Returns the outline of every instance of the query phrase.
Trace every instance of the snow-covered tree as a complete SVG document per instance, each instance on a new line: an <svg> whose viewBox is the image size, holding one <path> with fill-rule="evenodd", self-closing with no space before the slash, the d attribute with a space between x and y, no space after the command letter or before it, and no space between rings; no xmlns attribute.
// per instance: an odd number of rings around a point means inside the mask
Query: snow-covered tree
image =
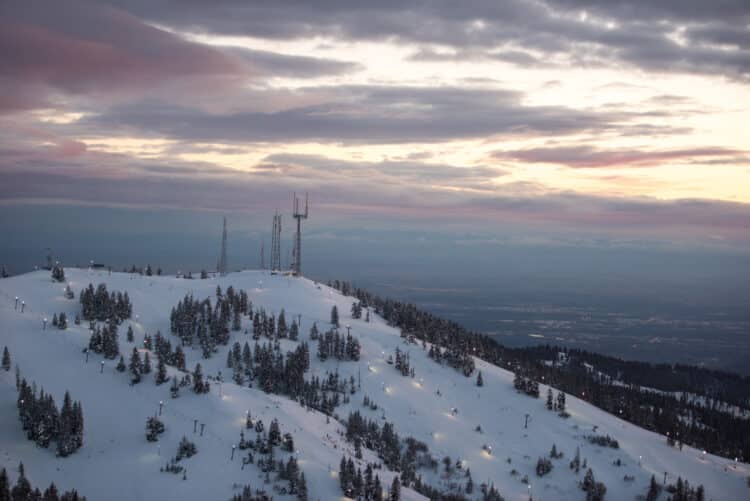
<svg viewBox="0 0 750 501"><path fill-rule="evenodd" d="M51 276L54 281L60 282L64 282L65 280L65 275L63 267L58 263L54 265L51 271Z"/></svg>

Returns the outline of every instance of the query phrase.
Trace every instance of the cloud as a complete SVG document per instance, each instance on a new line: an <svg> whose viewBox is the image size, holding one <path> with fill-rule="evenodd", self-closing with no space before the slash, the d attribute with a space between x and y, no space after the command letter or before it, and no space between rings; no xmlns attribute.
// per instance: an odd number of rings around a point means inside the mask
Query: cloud
<svg viewBox="0 0 750 501"><path fill-rule="evenodd" d="M361 214L385 218L406 218L470 226L478 222L539 229L600 231L640 236L652 234L666 238L691 235L700 239L719 233L734 241L746 241L750 223L750 204L697 199L665 201L644 197L603 197L574 192L556 192L540 184L508 182L495 186L487 182L503 172L483 166L470 168L405 162L349 162L317 156L299 155L273 155L259 165L257 171L241 172L205 163L139 160L124 156L92 152L55 161L55 169L44 156L30 157L0 150L0 202L10 204L30 201L60 203L166 207L192 209L252 211L276 206L294 191L309 191L317 213L332 216ZM453 186L464 189L446 191L443 186Z"/></svg>
<svg viewBox="0 0 750 501"><path fill-rule="evenodd" d="M407 0L400 2L285 2L267 3L223 1L192 5L191 9L174 9L167 0L112 0L119 6L147 19L192 31L238 35L272 39L298 39L318 36L343 40L386 40L409 44L429 44L452 48L454 53L485 54L490 59L497 47L514 47L516 52L500 52L495 56L519 64L541 61L582 65L610 65L624 63L650 71L720 75L739 80L750 79L747 40L747 27L750 17L745 0L729 0L718 5L697 0L660 2L638 1L549 0L545 2L478 0L465 5L449 1L424 2L417 0ZM692 24L687 34L691 43L678 44L669 37L684 23ZM733 52L702 44L712 40L735 45L739 50ZM580 16L585 11L590 14L585 22ZM544 54L540 58L528 51Z"/></svg>
<svg viewBox="0 0 750 501"><path fill-rule="evenodd" d="M527 163L543 163L563 165L574 168L626 167L649 167L662 164L713 161L720 163L723 158L733 163L737 156L747 153L739 150L716 147L702 147L655 151L643 150L601 150L590 146L582 145L580 146L567 146L498 151L493 153L492 157L504 160L512 160Z"/></svg>
<svg viewBox="0 0 750 501"><path fill-rule="evenodd" d="M125 11L102 4L78 0L67 2L28 1L0 2L0 90L0 113L64 104L67 96L91 99L97 97L106 102L116 96L150 95L165 98L183 94L209 96L240 89L250 81L261 81L275 76L294 77L307 77L355 71L361 67L355 63L286 55L266 51L222 48L189 41L177 34L160 29Z"/></svg>
<svg viewBox="0 0 750 501"><path fill-rule="evenodd" d="M249 65L253 72L269 77L283 77L302 78L317 77L325 75L336 75L361 71L364 67L360 63L320 58L291 55L251 49L233 47L221 48L226 52L236 55Z"/></svg>
<svg viewBox="0 0 750 501"><path fill-rule="evenodd" d="M282 154L275 154L267 157L261 166L261 170L270 170L276 173L292 174L304 178L339 178L344 176L349 179L366 178L368 182L376 185L397 182L412 186L444 185L458 188L484 186L486 190L490 181L508 174L503 170L495 167L483 166L460 166L412 161L401 161L359 162L334 159L316 155Z"/></svg>
<svg viewBox="0 0 750 501"><path fill-rule="evenodd" d="M83 118L75 125L83 130L137 130L144 134L155 134L163 137L191 141L214 142L267 142L312 141L351 143L389 143L434 142L499 135L529 136L542 135L563 135L585 131L598 131L628 126L620 123L631 119L634 115L620 112L602 113L575 110L561 106L528 106L521 103L521 94L510 91L447 87L373 86L305 87L296 91L297 96L310 96L317 104L267 112L241 111L221 114L205 112L191 108L147 103L114 107L100 114ZM273 92L267 91L267 97L273 100Z"/></svg>

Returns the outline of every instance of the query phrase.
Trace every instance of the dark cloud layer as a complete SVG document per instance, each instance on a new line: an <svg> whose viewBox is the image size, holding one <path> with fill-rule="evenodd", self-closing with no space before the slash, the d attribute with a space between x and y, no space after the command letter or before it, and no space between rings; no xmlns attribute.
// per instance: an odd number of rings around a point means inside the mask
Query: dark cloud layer
<svg viewBox="0 0 750 501"><path fill-rule="evenodd" d="M744 0L730 0L718 2L682 1L656 2L643 1L621 2L617 1L599 2L588 0L551 0L548 4L518 0L485 0L467 3L450 1L354 2L327 1L237 2L230 0L207 3L192 3L189 9L174 9L170 2L155 0L113 1L120 6L148 19L190 30L213 33L228 33L278 39L311 37L316 35L369 40L397 39L406 42L449 46L458 52L475 56L486 50L488 56L528 65L528 50L541 51L547 61L553 56L564 56L571 64L590 65L625 63L651 71L721 74L734 79L747 80L750 76L747 41L750 9ZM733 52L705 46L704 41L731 39L739 49ZM681 45L666 37L682 25L689 25L688 43ZM577 17L585 11L598 16L599 22L581 23ZM511 47L508 51L495 52L498 47ZM616 23L611 29L606 22Z"/></svg>
<svg viewBox="0 0 750 501"><path fill-rule="evenodd" d="M79 122L82 128L113 130L128 128L151 134L184 140L209 141L270 142L316 140L334 142L377 143L428 142L491 136L497 134L516 135L567 134L589 130L600 131L618 126L634 117L624 113L601 113L575 110L560 106L526 106L521 103L521 95L515 92L447 87L367 86L338 86L334 88L316 88L300 89L297 93L320 97L322 104L269 112L237 112L218 115L190 108L147 104L117 107Z"/></svg>
<svg viewBox="0 0 750 501"><path fill-rule="evenodd" d="M705 228L745 238L750 227L750 207L746 204L705 200L660 201L648 198L613 198L590 196L571 192L528 195L513 195L505 187L480 196L473 192L447 196L429 187L405 187L373 191L371 184L343 176L305 182L226 171L218 175L212 170L194 166L198 171L214 172L207 176L185 175L179 165L168 174L156 174L159 170L144 165L138 168L141 174L119 179L106 177L70 175L64 173L0 171L0 199L10 202L37 200L90 204L167 207L198 209L239 210L244 211L271 207L288 198L290 191L308 190L315 199L317 210L327 214L340 216L365 211L371 215L394 215L402 217L433 218L455 221L480 218L485 222L496 221L508 224L539 224L591 230L596 229L618 232L660 230L677 235L684 231L701 231Z"/></svg>

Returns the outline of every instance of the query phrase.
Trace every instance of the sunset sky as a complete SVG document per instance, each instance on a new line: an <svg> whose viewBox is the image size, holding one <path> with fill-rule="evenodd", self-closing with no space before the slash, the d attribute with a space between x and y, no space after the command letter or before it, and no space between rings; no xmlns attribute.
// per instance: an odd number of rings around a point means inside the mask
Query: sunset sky
<svg viewBox="0 0 750 501"><path fill-rule="evenodd" d="M547 234L593 235L613 241L683 241L698 245L750 249L750 7L746 0L488 1L204 1L118 0L103 2L22 0L0 2L0 206L59 205L179 209L262 213L264 225L274 207L288 208L292 191L308 191L317 214L332 226L349 215L382 220L439 221L457 227L485 224Z"/></svg>

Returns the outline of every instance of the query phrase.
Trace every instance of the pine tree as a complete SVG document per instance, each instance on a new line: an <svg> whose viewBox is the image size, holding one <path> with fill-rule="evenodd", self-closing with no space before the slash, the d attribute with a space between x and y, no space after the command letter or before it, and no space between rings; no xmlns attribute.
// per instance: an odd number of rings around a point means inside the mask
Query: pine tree
<svg viewBox="0 0 750 501"><path fill-rule="evenodd" d="M59 494L54 482L44 491L43 498L42 496L41 501L59 501ZM2 499L0 496L0 501L2 501Z"/></svg>
<svg viewBox="0 0 750 501"><path fill-rule="evenodd" d="M661 489L657 483L654 475L652 475L650 482L649 489L646 496L646 501L655 501L659 496Z"/></svg>
<svg viewBox="0 0 750 501"><path fill-rule="evenodd" d="M7 373L10 369L11 367L11 359L9 351L7 347L8 346L5 346L3 351L1 364L3 371L4 369Z"/></svg>
<svg viewBox="0 0 750 501"><path fill-rule="evenodd" d="M53 280L59 282L64 282L65 280L65 276L63 267L57 263L52 269L51 275Z"/></svg>
<svg viewBox="0 0 750 501"><path fill-rule="evenodd" d="M131 381L134 385L141 381L141 376L143 372L143 368L140 356L138 350L134 346L131 356L129 366L129 370L131 374Z"/></svg>
<svg viewBox="0 0 750 501"><path fill-rule="evenodd" d="M116 367L116 370L120 372L124 372L126 369L126 367L123 356L120 356L120 359Z"/></svg>
<svg viewBox="0 0 750 501"><path fill-rule="evenodd" d="M163 358L159 357L158 362L156 375L155 380L156 385L160 385L164 383L168 380L167 374L166 365Z"/></svg>
<svg viewBox="0 0 750 501"><path fill-rule="evenodd" d="M546 406L548 410L553 410L553 396L552 389L548 387Z"/></svg>
<svg viewBox="0 0 750 501"><path fill-rule="evenodd" d="M142 371L143 374L147 374L151 373L151 366L150 357L148 352L144 353L144 357Z"/></svg>
<svg viewBox="0 0 750 501"><path fill-rule="evenodd" d="M400 486L401 488L399 477L398 475L395 475L393 480L389 494L389 501L400 501Z"/></svg>
<svg viewBox="0 0 750 501"><path fill-rule="evenodd" d="M128 326L128 328L126 336L127 341L131 343L134 342L134 333L132 327L133 326Z"/></svg>
<svg viewBox="0 0 750 501"><path fill-rule="evenodd" d="M305 475L302 471L299 478L297 488L297 497L299 501L308 501L308 495Z"/></svg>
<svg viewBox="0 0 750 501"><path fill-rule="evenodd" d="M588 492L593 488L595 484L595 480L592 469L589 468L586 473L583 481L581 485L581 490Z"/></svg>
<svg viewBox="0 0 750 501"><path fill-rule="evenodd" d="M565 393L561 391L557 393L557 410L560 414L564 414L566 411Z"/></svg>
<svg viewBox="0 0 750 501"><path fill-rule="evenodd" d="M482 374L482 372L478 370L478 374L476 382L476 386L481 387L484 385Z"/></svg>
<svg viewBox="0 0 750 501"><path fill-rule="evenodd" d="M338 310L336 305L333 305L332 309L331 310L330 323L336 327L339 327L339 317Z"/></svg>
<svg viewBox="0 0 750 501"><path fill-rule="evenodd" d="M208 382L204 382L200 363L197 363L195 369L193 373L193 391L198 394L203 393L207 393L210 388Z"/></svg>
<svg viewBox="0 0 750 501"><path fill-rule="evenodd" d="M11 499L14 501L25 501L29 500L32 492L32 489L30 483L25 476L25 472L24 470L23 463L19 463L19 475L17 481L15 485L11 490Z"/></svg>
<svg viewBox="0 0 750 501"><path fill-rule="evenodd" d="M0 501L11 501L10 486L10 481L5 468L0 469Z"/></svg>

